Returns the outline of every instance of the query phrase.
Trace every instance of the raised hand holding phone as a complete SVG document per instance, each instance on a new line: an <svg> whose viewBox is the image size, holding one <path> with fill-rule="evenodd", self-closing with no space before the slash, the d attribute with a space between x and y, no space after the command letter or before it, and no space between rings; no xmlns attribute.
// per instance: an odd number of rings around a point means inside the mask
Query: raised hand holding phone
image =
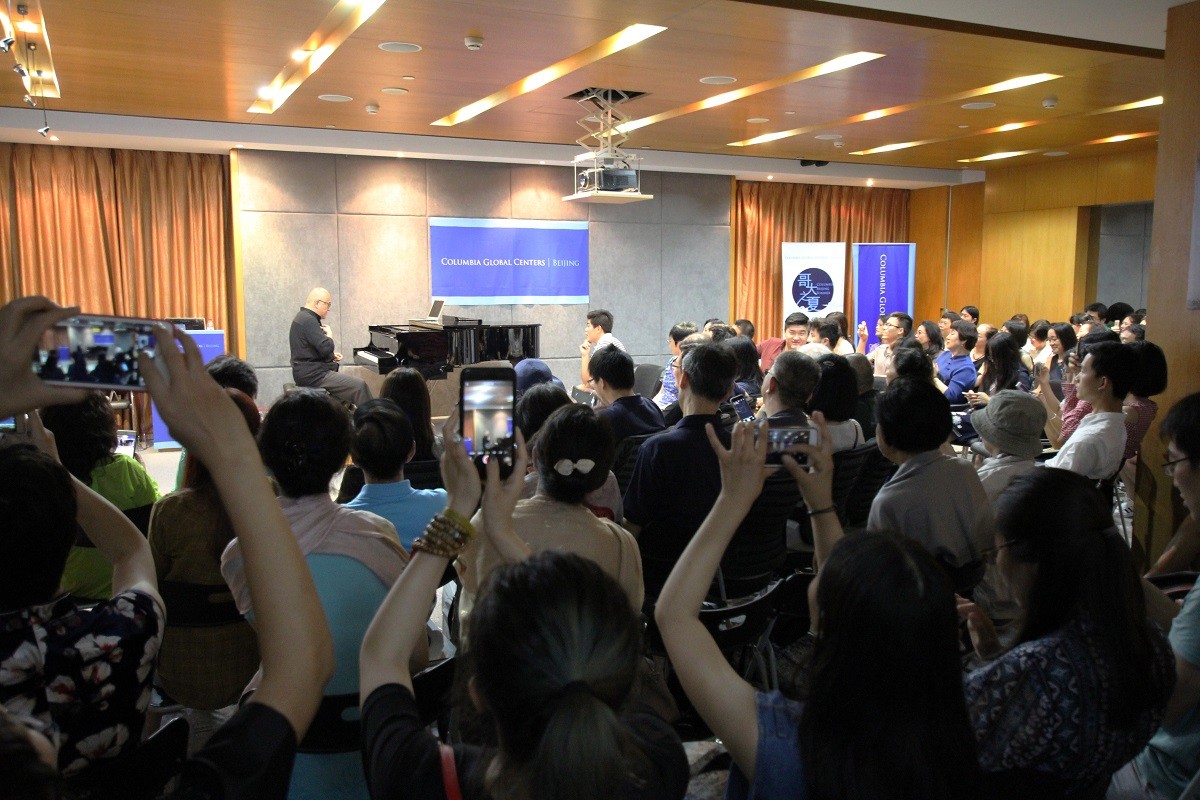
<svg viewBox="0 0 1200 800"><path fill-rule="evenodd" d="M31 369L31 356L45 331L58 322L78 313L77 307L61 307L43 296L32 296L18 299L0 308L0 386L4 387L0 395L0 419L47 405L81 402L87 394L83 390L54 387L43 382Z"/></svg>

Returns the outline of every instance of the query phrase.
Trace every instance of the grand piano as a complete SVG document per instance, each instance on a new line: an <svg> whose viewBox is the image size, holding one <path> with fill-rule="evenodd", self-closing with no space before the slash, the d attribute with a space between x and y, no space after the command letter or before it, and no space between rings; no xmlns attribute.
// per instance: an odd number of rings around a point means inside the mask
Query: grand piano
<svg viewBox="0 0 1200 800"><path fill-rule="evenodd" d="M354 362L383 376L400 366L415 368L428 380L444 379L454 368L488 361L506 360L514 364L525 358L537 358L540 351L540 324L492 325L460 322L456 324L446 324L437 329L414 325L394 324L369 326L370 343L365 347L353 349Z"/></svg>

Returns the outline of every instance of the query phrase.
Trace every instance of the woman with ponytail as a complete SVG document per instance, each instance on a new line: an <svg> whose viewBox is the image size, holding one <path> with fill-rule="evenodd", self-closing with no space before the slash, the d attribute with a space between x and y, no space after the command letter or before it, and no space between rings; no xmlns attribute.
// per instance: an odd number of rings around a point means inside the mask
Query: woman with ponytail
<svg viewBox="0 0 1200 800"><path fill-rule="evenodd" d="M1112 525L1111 512L1091 480L1065 470L1042 467L1017 478L997 500L997 567L1007 580L1023 612L1015 646L1002 650L991 622L971 602L960 601L960 613L966 620L977 655L988 662L968 675L965 686L968 708L980 747L980 762L990 797L1070 797L1106 785L1111 774L1143 748L1161 720L1174 683L1173 656L1161 632L1146 619L1142 587L1133 568L1127 544Z"/></svg>
<svg viewBox="0 0 1200 800"><path fill-rule="evenodd" d="M610 798L683 798L689 772L680 742L668 725L650 712L628 707L638 668L641 640L639 619L623 590L591 560L551 550L534 556L512 529L512 512L521 494L527 458L520 433L513 475L501 482L496 461L489 464L481 514L487 538L508 563L493 571L475 605L469 647L460 657L469 673L470 700L494 723L497 748L440 745L422 726L404 657L423 640L427 610L444 569L477 534L470 520L482 493L476 468L453 433L457 419L447 422L442 469L449 505L413 544L414 557L385 600L364 638L360 658L360 690L365 748L364 763L372 798L566 800L599 800Z"/></svg>

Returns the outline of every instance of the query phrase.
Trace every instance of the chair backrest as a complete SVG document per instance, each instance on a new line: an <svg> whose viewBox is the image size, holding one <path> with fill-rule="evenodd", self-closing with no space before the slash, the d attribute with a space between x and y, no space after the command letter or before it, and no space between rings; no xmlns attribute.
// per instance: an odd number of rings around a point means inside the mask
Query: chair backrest
<svg viewBox="0 0 1200 800"><path fill-rule="evenodd" d="M436 460L426 460L424 461L411 461L404 467L404 475L414 489L434 489L445 488L440 470L440 463Z"/></svg>
<svg viewBox="0 0 1200 800"><path fill-rule="evenodd" d="M837 452L833 455L834 468L833 472L832 493L833 504L840 520L844 526L846 522L847 503L853 487L857 481L862 467L871 453L879 451L873 439L849 449Z"/></svg>
<svg viewBox="0 0 1200 800"><path fill-rule="evenodd" d="M898 466L887 459L879 450L873 438L866 443L874 446L866 454L855 481L850 490L846 502L846 526L851 527L860 527L865 526L873 500L881 488L897 471Z"/></svg>
<svg viewBox="0 0 1200 800"><path fill-rule="evenodd" d="M659 385L659 379L662 373L662 367L655 364L641 363L635 365L634 376L634 392L642 397L651 398L657 393Z"/></svg>
<svg viewBox="0 0 1200 800"><path fill-rule="evenodd" d="M342 504L348 503L355 499L365 484L365 476L362 469L356 465L350 464L344 467L337 497L335 499L337 503Z"/></svg>
<svg viewBox="0 0 1200 800"><path fill-rule="evenodd" d="M168 627L211 627L242 623L243 619L227 585L208 585L164 580L159 582L159 592L168 611Z"/></svg>
<svg viewBox="0 0 1200 800"><path fill-rule="evenodd" d="M1196 583L1200 573L1189 571L1182 571L1146 577L1146 580L1156 587L1173 600L1182 600Z"/></svg>
<svg viewBox="0 0 1200 800"><path fill-rule="evenodd" d="M439 736L446 740L456 669L456 656L451 657L432 665L412 676L413 691L422 725L426 727L437 722Z"/></svg>
<svg viewBox="0 0 1200 800"><path fill-rule="evenodd" d="M623 496L627 490L632 477L639 449L644 441L655 434L651 433L627 437L617 444L613 465L613 472L616 478L620 492Z"/></svg>
<svg viewBox="0 0 1200 800"><path fill-rule="evenodd" d="M787 557L786 526L790 513L800 500L800 494L794 479L782 470L768 477L759 496L738 528L722 559L720 567L725 592L723 598L747 596L764 589L783 567Z"/></svg>
<svg viewBox="0 0 1200 800"><path fill-rule="evenodd" d="M775 619L771 634L771 641L781 647L786 647L806 633L810 627L810 620L808 600L808 589L816 574L811 570L800 570L787 575L774 593L775 603L774 609Z"/></svg>
<svg viewBox="0 0 1200 800"><path fill-rule="evenodd" d="M722 607L701 609L699 619L713 637L719 649L724 652L744 647L757 647L769 632L769 627L773 619L776 600L775 595L783 581L778 581L768 589L751 597L735 601Z"/></svg>

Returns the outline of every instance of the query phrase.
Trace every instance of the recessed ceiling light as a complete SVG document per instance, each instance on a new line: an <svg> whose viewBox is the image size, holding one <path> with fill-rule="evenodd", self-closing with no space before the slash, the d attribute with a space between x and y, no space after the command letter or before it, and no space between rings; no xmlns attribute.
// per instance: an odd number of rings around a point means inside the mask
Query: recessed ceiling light
<svg viewBox="0 0 1200 800"><path fill-rule="evenodd" d="M385 87L381 89L382 94L393 95L402 95L407 94L409 90L401 87Z"/></svg>
<svg viewBox="0 0 1200 800"><path fill-rule="evenodd" d="M772 175L768 175L767 178L767 180L773 180L774 178L774 176Z"/></svg>
<svg viewBox="0 0 1200 800"><path fill-rule="evenodd" d="M53 134L48 137L50 141L56 142L60 140L59 136Z"/></svg>
<svg viewBox="0 0 1200 800"><path fill-rule="evenodd" d="M351 101L353 98L349 96L340 94L320 94L317 99L324 101L335 103L342 103Z"/></svg>
<svg viewBox="0 0 1200 800"><path fill-rule="evenodd" d="M546 163L546 161L542 160L538 162L541 165L545 165Z"/></svg>
<svg viewBox="0 0 1200 800"><path fill-rule="evenodd" d="M873 178L868 178L866 181L866 186L870 187L874 186L875 182Z"/></svg>
<svg viewBox="0 0 1200 800"><path fill-rule="evenodd" d="M831 133L824 134L819 134L814 137L816 140L831 141L839 140L843 138L841 134Z"/></svg>
<svg viewBox="0 0 1200 800"><path fill-rule="evenodd" d="M403 77L402 75L402 80L408 81L412 81L415 80L415 76L409 75L404 75Z"/></svg>
<svg viewBox="0 0 1200 800"><path fill-rule="evenodd" d="M751 117L746 120L747 123L756 124L760 124L770 122L769 118L761 117Z"/></svg>
<svg viewBox="0 0 1200 800"><path fill-rule="evenodd" d="M723 85L735 83L737 79L732 76L724 76L717 75L713 76L707 76L699 79L699 83L710 85Z"/></svg>
<svg viewBox="0 0 1200 800"><path fill-rule="evenodd" d="M965 124L961 124L957 126L960 129L965 129L969 128L969 125Z"/></svg>
<svg viewBox="0 0 1200 800"><path fill-rule="evenodd" d="M1060 157L1064 156L1069 155L1068 151L1060 151L1047 151L1042 155L1049 157Z"/></svg>
<svg viewBox="0 0 1200 800"><path fill-rule="evenodd" d="M379 49L389 53L414 53L423 50L420 45L414 43L391 41L383 42L378 45Z"/></svg>
<svg viewBox="0 0 1200 800"><path fill-rule="evenodd" d="M334 125L330 124L325 126L328 129L334 129L337 127Z"/></svg>
<svg viewBox="0 0 1200 800"><path fill-rule="evenodd" d="M15 28L22 33L31 34L35 34L39 33L39 29L38 25L30 20L22 20L16 23Z"/></svg>
<svg viewBox="0 0 1200 800"><path fill-rule="evenodd" d="M784 114L787 115L794 115L797 113L794 111L785 111Z"/></svg>
<svg viewBox="0 0 1200 800"><path fill-rule="evenodd" d="M976 101L963 104L961 107L967 110L984 110L993 108L996 106L996 102L987 101Z"/></svg>

